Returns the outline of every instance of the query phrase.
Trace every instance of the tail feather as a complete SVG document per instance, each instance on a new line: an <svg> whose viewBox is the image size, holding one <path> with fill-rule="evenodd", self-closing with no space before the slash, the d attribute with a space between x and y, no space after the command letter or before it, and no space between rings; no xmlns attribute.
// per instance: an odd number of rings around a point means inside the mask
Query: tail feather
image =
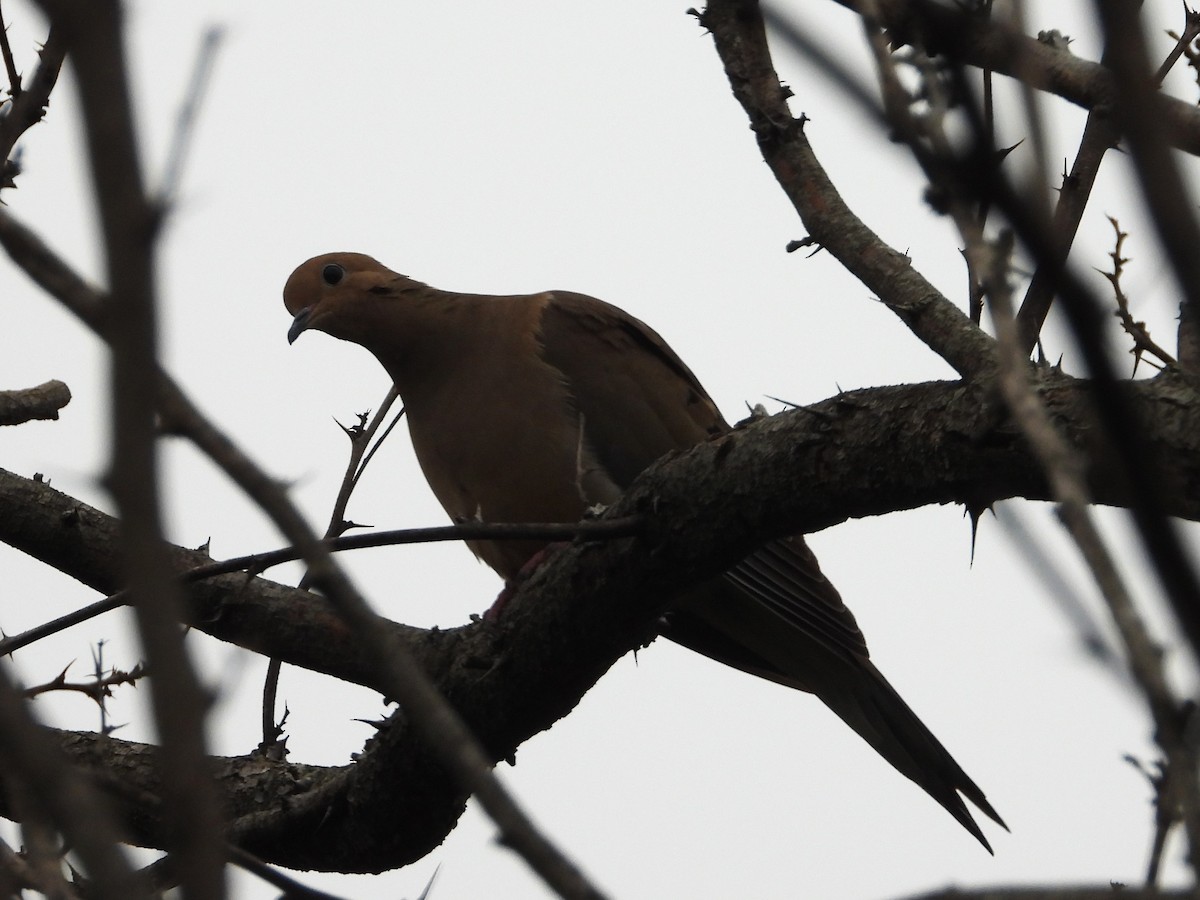
<svg viewBox="0 0 1200 900"><path fill-rule="evenodd" d="M838 690L817 692L820 698L894 767L924 790L949 813L992 854L992 848L968 809L964 797L989 818L1008 831L1006 824L980 789L877 669L868 661L864 661L860 676L842 684Z"/></svg>
<svg viewBox="0 0 1200 900"><path fill-rule="evenodd" d="M668 617L662 634L670 639L728 665L788 686L815 694L895 768L922 788L989 851L993 850L962 798L966 798L988 817L1007 830L1006 824L976 785L863 652L854 652L852 638L859 635L848 612L841 608L848 623L847 638L834 644L828 628L806 629L795 605L780 615L778 600L753 587L753 577L729 582L713 582L690 593Z"/></svg>

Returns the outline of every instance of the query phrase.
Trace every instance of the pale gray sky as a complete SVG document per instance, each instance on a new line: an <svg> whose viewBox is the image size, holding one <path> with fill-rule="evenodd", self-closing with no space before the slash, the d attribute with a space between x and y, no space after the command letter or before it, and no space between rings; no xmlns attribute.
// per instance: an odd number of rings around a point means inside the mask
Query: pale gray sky
<svg viewBox="0 0 1200 900"><path fill-rule="evenodd" d="M188 4L132 3L129 20L147 172L157 180L203 28L218 23L227 30L160 261L165 363L208 413L277 477L295 481L294 497L322 524L341 476L347 442L333 421L378 405L388 383L367 352L314 333L289 349L280 289L294 265L319 252L355 249L439 288L498 293L570 288L619 304L658 329L694 370L731 420L768 395L809 403L850 388L952 377L951 371L827 255L785 254L785 243L806 233L763 163L708 38L679 3L347 3L202 1ZM889 898L954 884L1138 881L1151 839L1150 789L1121 755L1153 756L1147 719L1118 679L1092 664L992 518L984 521L973 567L968 522L949 506L847 523L811 539L825 569L858 617L878 665L993 801L1014 833L986 826L995 859L814 699L737 673L663 642L617 664L568 719L528 743L500 774L541 825L615 898ZM98 479L105 465L105 354L96 341L1 258L0 389L65 379L75 396L60 420L0 431L0 465L111 510ZM776 59L818 153L851 206L952 298L965 294L958 238L922 204L923 180L901 151L866 130L864 116L807 65L782 50ZM70 76L57 90L48 118L26 138L19 192L6 192L8 207L93 279L101 274ZM457 625L489 605L500 584L463 546L376 549L342 559L382 613L413 625ZM473 808L444 846L410 868L376 877L303 875L304 882L349 896L415 897L440 863L434 900L541 897L546 892L520 861L496 845L491 825ZM179 441L166 444L170 537L224 557L276 547L281 538L220 474ZM291 709L289 746L296 761L337 764L359 749L382 706L374 694L286 668L280 693ZM1174 296L1114 153L1083 228L1081 264L1106 266L1112 213L1131 231L1126 290L1164 341L1173 333ZM221 701L213 717L216 752L247 753L257 742L263 660L195 633L189 639ZM353 520L389 528L443 523L401 428L377 459L349 509ZM92 593L1 547L0 625L11 634L95 599ZM97 638L114 664L133 664L139 653L121 613L19 652L14 666L28 684L50 679L72 658L83 673ZM1030 3L1032 30L1055 28L1074 36L1077 55L1098 57L1086 2ZM847 63L864 62L856 20L834 2L801 4ZM1016 506L1097 611L1090 586L1043 504ZM143 693L125 690L112 705L125 738L153 737ZM44 29L26 2L5 4L24 69ZM1054 167L1073 154L1082 113L1051 103ZM61 726L94 728L97 714L82 699L38 700L38 711ZM1170 49L1162 29L1181 26L1174 0L1145 3L1159 55ZM1128 573L1144 601L1158 603L1157 585L1138 567ZM234 897L274 896L263 884L236 874ZM1118 549L1131 541L1119 514L1105 517ZM1050 353L1074 354L1055 330ZM1024 136L1014 123L1001 142Z"/></svg>

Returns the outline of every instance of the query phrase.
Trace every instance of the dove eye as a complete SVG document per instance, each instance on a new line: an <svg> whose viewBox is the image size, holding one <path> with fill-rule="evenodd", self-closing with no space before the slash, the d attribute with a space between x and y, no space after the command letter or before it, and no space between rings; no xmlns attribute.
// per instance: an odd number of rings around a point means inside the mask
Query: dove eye
<svg viewBox="0 0 1200 900"><path fill-rule="evenodd" d="M321 272L322 279L326 285L334 286L340 283L344 279L345 271L342 266L335 264L329 264L324 266Z"/></svg>

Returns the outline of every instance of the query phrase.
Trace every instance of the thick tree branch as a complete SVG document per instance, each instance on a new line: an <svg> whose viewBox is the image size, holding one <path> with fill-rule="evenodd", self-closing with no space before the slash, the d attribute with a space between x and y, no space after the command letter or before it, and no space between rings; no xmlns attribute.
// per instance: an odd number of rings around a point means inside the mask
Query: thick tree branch
<svg viewBox="0 0 1200 900"><path fill-rule="evenodd" d="M720 570L771 535L825 527L848 518L944 502L988 503L1009 496L1046 497L1043 475L1011 424L990 421L971 391L956 382L859 391L757 422L650 468L610 514L643 516L645 537L574 546L555 555L513 598L502 621L443 631L424 631L388 623L388 638L403 642L497 761L509 757L522 742L564 716L617 658L650 638L660 611L674 593ZM333 795L290 819L282 800L275 828L245 828L247 848L270 863L342 870L377 870L417 859L443 838L461 810L464 798L403 719L394 718L350 771L310 770L315 778L345 778ZM379 673L326 600L258 578L230 575L191 586L193 623L210 634L351 681L381 688ZM0 474L0 538L108 593L120 584L107 545L116 527L110 518L38 483ZM1200 481L1200 396L1180 377L1163 376L1130 387L1160 465L1156 474L1176 503L1173 513L1200 520L1200 499L1184 486ZM1089 461L1090 488L1100 502L1119 503L1107 448L1095 445L1086 383L1044 372L1036 387L1064 435ZM204 561L198 554L175 550L180 567ZM94 763L103 770L112 761L93 747ZM323 821L315 834L294 819ZM414 810L397 830L394 811ZM143 841L157 833L147 824Z"/></svg>
<svg viewBox="0 0 1200 900"><path fill-rule="evenodd" d="M968 12L961 4L940 3L935 0L870 0L895 44L917 43L960 64L997 72L1021 81L1035 89L1051 93L1090 111L1114 106L1118 80L1106 66L1074 56L1069 52L1017 31L1009 22ZM1158 92L1149 98L1149 111L1161 125L1168 143L1193 155L1200 155L1200 111L1192 104ZM866 10L866 0L834 0L860 14Z"/></svg>
<svg viewBox="0 0 1200 900"><path fill-rule="evenodd" d="M770 58L762 19L754 0L716 0L701 14L701 23L710 30L736 98L746 111L763 157L800 216L813 241L820 244L888 306L918 338L947 361L964 378L980 378L994 368L994 342L914 268L908 258L889 246L849 209L819 163L804 131L804 118L794 119L787 105L788 92L781 85Z"/></svg>
<svg viewBox="0 0 1200 900"><path fill-rule="evenodd" d="M1200 617L1195 613L1200 582L1178 534L1163 511L1166 502L1148 476L1152 471L1130 403L1128 384L1118 377L1110 360L1098 301L1070 268L1054 272L1057 241L1050 230L1050 223L1021 197L998 168L978 163L978 156L992 149L986 144L988 130L964 80L958 84L968 122L975 136L974 150L963 160L939 158L936 173L949 181L934 181L933 189L975 195L1000 209L1032 256L1046 266L1095 384L1095 400L1108 440L1124 464L1112 470L1113 477L1123 477L1130 483L1134 518L1158 576L1194 650L1200 653ZM724 60L736 96L745 94L745 72L757 73L764 86L774 78L763 39L763 25L755 0L726 0L714 3L704 17ZM801 130L795 128L775 130L776 141L800 145ZM753 128L757 120L754 104L747 105ZM873 12L877 5L864 1L864 14ZM769 91L757 92L769 100Z"/></svg>
<svg viewBox="0 0 1200 900"><path fill-rule="evenodd" d="M746 524L740 542L751 546L778 534L819 530L847 519L954 501L980 508L1009 497L1046 498L1044 479L1013 425L993 419L961 383L935 383L858 391L749 424L718 445L705 445L660 465L653 488L670 499L670 511L712 504L718 532L707 526L688 541L708 541L703 555L720 554L729 562L738 551L724 546L730 520ZM357 683L380 686L325 600L264 580L229 574L189 586L192 625L219 638ZM112 557L115 520L41 483L6 473L0 476L0 539L108 595L123 584ZM1171 514L1200 520L1200 500L1192 486L1200 481L1200 398L1186 379L1168 374L1129 387L1157 468L1153 476L1172 503ZM1088 462L1089 489L1098 503L1123 505L1110 447L1097 439L1086 382L1045 371L1035 386L1053 420ZM652 510L643 518L645 535L680 527L671 517ZM175 549L175 565L181 571L212 562L200 552ZM403 632L409 644L422 645L422 631ZM440 668L440 662L424 657L426 668ZM740 449L736 455L722 449L729 443Z"/></svg>

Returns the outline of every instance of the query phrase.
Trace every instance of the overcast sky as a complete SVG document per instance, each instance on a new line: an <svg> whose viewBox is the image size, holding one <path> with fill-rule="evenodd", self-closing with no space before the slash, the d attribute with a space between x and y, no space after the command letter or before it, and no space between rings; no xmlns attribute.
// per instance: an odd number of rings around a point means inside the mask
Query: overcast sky
<svg viewBox="0 0 1200 900"><path fill-rule="evenodd" d="M147 177L157 183L202 32L215 23L225 35L159 262L164 362L202 407L292 492L322 528L343 469L347 442L334 422L379 405L388 380L367 351L314 332L288 348L281 285L296 264L322 251L355 250L436 287L493 294L567 288L607 299L647 321L670 341L732 421L768 395L806 404L852 388L954 377L952 372L828 256L784 253L805 232L762 161L708 38L680 2L330 3L203 1L131 4L129 30ZM811 538L823 566L857 616L877 664L1009 821L1011 836L986 823L995 858L814 699L724 668L663 641L618 663L567 719L526 744L500 774L541 825L615 898L887 898L954 884L1139 881L1152 836L1151 790L1123 755L1154 759L1147 718L1119 676L1086 658L1076 631L991 517L984 519L972 566L969 521L949 505L843 524ZM111 511L100 481L106 462L106 356L98 341L0 258L0 389L64 379L74 394L60 421L0 430L0 466L26 476L44 472L56 488ZM781 48L776 60L817 152L850 205L948 295L961 301L966 283L956 235L922 204L923 180L901 151L869 131L866 119L811 67ZM92 279L103 281L70 76L56 91L48 118L24 140L20 190L4 194L10 209ZM381 613L408 624L454 626L489 606L500 584L462 545L386 548L341 557ZM495 845L492 825L473 808L442 847L410 868L376 877L303 875L304 882L349 896L416 896L440 864L434 900L543 897L545 890L519 859ZM178 441L166 442L165 468L170 539L224 557L278 547L281 537L219 472ZM1172 345L1176 299L1117 155L1111 153L1079 241L1081 266L1106 267L1114 214L1130 232L1125 289L1161 344ZM322 764L346 763L383 709L377 694L285 668L291 759ZM266 660L194 633L188 639L220 701L213 714L213 751L245 754L260 740L258 700ZM443 523L401 427L378 456L349 509L350 519L385 529ZM1 547L0 626L12 634L97 598L91 592ZM49 680L72 658L83 676L99 638L109 663L132 666L140 652L121 612L18 653L14 667L27 684ZM1016 502L1005 510L1025 523L1101 622L1104 614L1046 505ZM1031 3L1030 27L1069 33L1078 56L1099 57L1086 2ZM847 64L865 64L857 20L832 1L796 4ZM1103 517L1136 592L1174 647L1154 583L1120 515ZM7 2L12 44L26 73L45 28L26 2ZM144 691L123 690L111 706L124 738L152 739ZM1055 170L1075 152L1082 112L1050 102ZM72 697L37 701L45 719L70 728L96 727L89 701ZM1157 57L1171 48L1163 29L1182 27L1175 0L1147 0ZM1077 372L1073 348L1052 328L1048 351ZM263 884L235 874L235 897L274 896ZM1013 121L1000 143L1017 143L1025 131ZM280 567L268 575L295 583L299 570ZM1192 688L1192 672L1176 659L1182 685ZM1195 99L1184 71L1178 94Z"/></svg>

